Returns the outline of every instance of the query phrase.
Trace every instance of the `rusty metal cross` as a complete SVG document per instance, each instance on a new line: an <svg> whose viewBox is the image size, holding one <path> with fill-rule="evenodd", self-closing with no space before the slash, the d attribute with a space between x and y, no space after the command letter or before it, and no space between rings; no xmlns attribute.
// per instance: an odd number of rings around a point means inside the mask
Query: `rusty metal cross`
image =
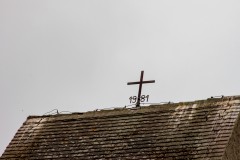
<svg viewBox="0 0 240 160"><path fill-rule="evenodd" d="M138 82L128 82L127 85L132 85L139 84L139 87L137 100L136 107L139 107L140 105L140 101L142 88L142 84L147 83L155 83L155 80L143 81L143 79L144 71L141 71L140 81Z"/></svg>

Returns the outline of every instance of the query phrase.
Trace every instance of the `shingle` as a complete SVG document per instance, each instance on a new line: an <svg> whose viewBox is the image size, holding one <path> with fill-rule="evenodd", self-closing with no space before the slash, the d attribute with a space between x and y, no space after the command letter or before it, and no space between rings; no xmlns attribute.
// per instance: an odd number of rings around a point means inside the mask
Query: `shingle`
<svg viewBox="0 0 240 160"><path fill-rule="evenodd" d="M66 114L62 114L50 116L30 116L23 124L14 137L0 159L98 159L170 159L174 160L181 159L221 159L232 151L239 152L238 148L232 149L236 144L232 143L236 138L240 139L238 122L240 109L240 97L236 96L217 99L213 99L184 103L158 105L128 109L127 108L102 111L95 111L83 113Z"/></svg>

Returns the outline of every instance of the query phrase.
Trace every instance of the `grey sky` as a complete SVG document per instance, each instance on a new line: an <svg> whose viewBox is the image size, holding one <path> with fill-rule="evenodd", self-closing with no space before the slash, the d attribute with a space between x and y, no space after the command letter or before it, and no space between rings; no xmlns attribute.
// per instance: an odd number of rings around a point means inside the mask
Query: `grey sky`
<svg viewBox="0 0 240 160"><path fill-rule="evenodd" d="M36 1L26 0L0 0L0 105L1 109L0 116L0 155L28 115L41 115L56 108L62 111L80 112L111 107L121 107L129 104L129 97L137 94L138 86L127 86L126 82L138 80L141 70L145 70L145 80L155 79L157 83L143 85L143 94L150 94L150 102L181 101L188 101L207 98L216 95L240 95L240 76L238 71L240 67L240 0L234 0L147 0L137 0L133 1L127 0L83 0L79 1L47 0Z"/></svg>

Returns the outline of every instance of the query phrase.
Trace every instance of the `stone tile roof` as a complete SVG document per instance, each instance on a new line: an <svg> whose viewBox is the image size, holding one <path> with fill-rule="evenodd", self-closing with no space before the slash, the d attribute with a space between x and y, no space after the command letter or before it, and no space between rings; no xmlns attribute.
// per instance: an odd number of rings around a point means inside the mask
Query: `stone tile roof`
<svg viewBox="0 0 240 160"><path fill-rule="evenodd" d="M20 160L25 159L31 160L50 159L126 159L167 159L171 160L180 159L211 159L238 160L240 156L239 144L240 138L239 116L240 108L240 97L228 97L217 99L213 99L184 103L171 104L150 106L138 108L124 109L118 109L103 111L97 111L82 113L66 114L62 114L51 116L30 116L18 131L0 159L16 159Z"/></svg>

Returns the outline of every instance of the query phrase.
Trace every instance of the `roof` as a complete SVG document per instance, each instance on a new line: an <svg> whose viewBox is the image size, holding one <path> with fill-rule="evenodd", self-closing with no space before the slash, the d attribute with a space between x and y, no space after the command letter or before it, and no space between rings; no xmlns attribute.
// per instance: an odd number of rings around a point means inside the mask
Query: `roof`
<svg viewBox="0 0 240 160"><path fill-rule="evenodd" d="M191 102L149 106L137 108L127 108L108 110L94 111L83 113L63 114L44 116L29 116L18 131L8 146L0 159L16 159L20 160L25 159L31 160L32 159L89 159L173 159L211 159L237 160L240 156L239 144L240 138L239 111L240 113L240 96L216 98Z"/></svg>

